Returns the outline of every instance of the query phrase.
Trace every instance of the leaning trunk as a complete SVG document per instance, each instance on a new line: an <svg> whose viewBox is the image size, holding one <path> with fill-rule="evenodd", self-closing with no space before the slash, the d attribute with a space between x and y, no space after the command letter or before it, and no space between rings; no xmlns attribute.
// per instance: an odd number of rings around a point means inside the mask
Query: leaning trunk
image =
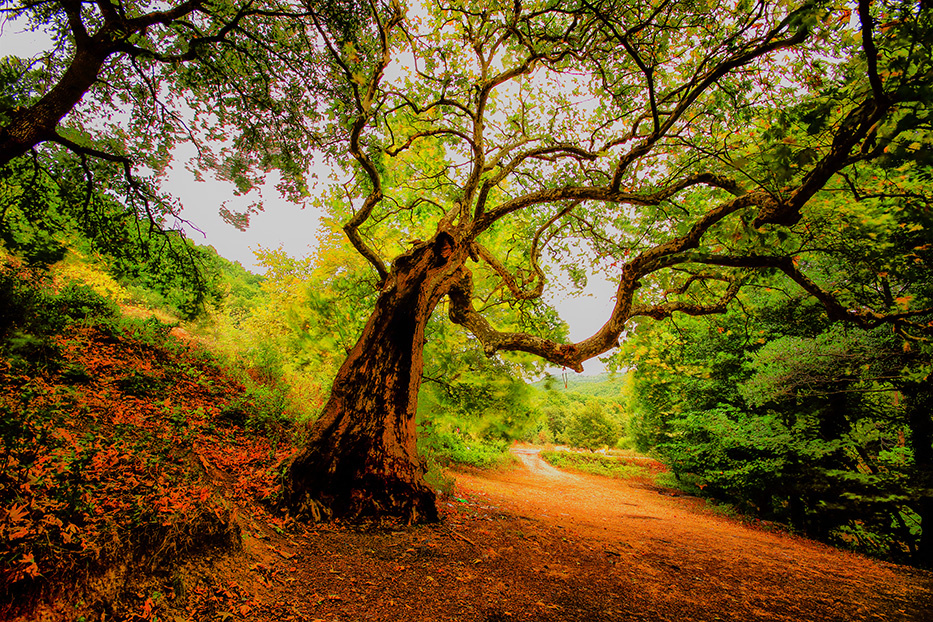
<svg viewBox="0 0 933 622"><path fill-rule="evenodd" d="M312 430L308 445L290 465L284 490L286 503L296 515L317 520L332 518L351 519L393 517L412 523L437 520L435 493L424 481L425 465L416 448L416 409L423 365L424 330L432 311L449 288L457 266L463 262L462 253L455 253L453 238L442 232L429 243L420 245L396 261L362 335L337 374L330 397Z"/></svg>

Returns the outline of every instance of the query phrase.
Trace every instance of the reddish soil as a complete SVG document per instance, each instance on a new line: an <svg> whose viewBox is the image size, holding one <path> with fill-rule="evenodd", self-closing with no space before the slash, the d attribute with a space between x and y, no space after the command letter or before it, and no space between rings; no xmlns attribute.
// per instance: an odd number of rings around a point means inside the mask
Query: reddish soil
<svg viewBox="0 0 933 622"><path fill-rule="evenodd" d="M508 472L456 472L456 494L441 503L445 522L432 526L393 529L328 526L282 537L260 520L244 519L244 553L186 569L182 582L193 597L166 606L196 619L302 620L307 622L372 620L495 621L511 620L812 622L876 620L918 622L933 621L933 574L879 562L786 534L766 531L711 512L700 499L676 497L645 484L563 472L544 464L534 447L518 447L519 467Z"/></svg>

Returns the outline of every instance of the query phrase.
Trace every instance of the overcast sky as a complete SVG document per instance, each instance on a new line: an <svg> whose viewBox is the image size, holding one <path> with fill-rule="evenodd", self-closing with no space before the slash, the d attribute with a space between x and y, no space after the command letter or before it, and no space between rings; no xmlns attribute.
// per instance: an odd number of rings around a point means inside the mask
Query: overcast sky
<svg viewBox="0 0 933 622"><path fill-rule="evenodd" d="M249 227L243 232L223 220L220 215L220 209L224 205L233 212L242 212L260 197L256 194L236 196L234 185L213 179L209 173L204 174L204 181L197 181L192 173L185 169L185 163L190 157L187 151L181 150L176 153L171 172L163 188L181 201L183 208L181 216L199 230L187 228L188 235L195 243L213 246L221 256L240 263L248 270L261 272L256 265L253 251L261 246L268 249L282 248L294 257L303 257L313 252L321 215L312 209L304 209L283 199L274 187L273 175L262 190L264 210L251 216Z"/></svg>

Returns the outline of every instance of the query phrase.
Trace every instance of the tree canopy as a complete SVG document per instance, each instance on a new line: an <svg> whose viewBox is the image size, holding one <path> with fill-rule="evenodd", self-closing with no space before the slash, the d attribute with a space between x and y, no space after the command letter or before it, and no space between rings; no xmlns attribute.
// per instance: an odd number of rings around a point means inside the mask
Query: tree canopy
<svg viewBox="0 0 933 622"><path fill-rule="evenodd" d="M349 175L326 207L346 217L345 233L384 285L394 258L441 231L453 232L479 266L463 273L450 298L452 317L483 341L488 351L522 349L571 368L615 345L630 316L720 312L751 270L777 270L834 309L834 316L866 325L909 320L927 310L871 304L854 310L792 259L800 253L785 227L806 226L804 205L820 191L838 196L840 205L887 197L922 204L928 107L930 63L928 11L908 3L861 3L855 10L814 2L798 6L762 2L629 4L623 2L460 5L410 5L343 1L298 4L181 2L156 10L130 3L7 3L4 17L18 17L53 36L55 47L31 62L5 60L7 103L2 115L3 163L49 141L88 157L162 170L177 140L193 139L201 146L199 167L214 169L246 190L271 168L282 168L290 197L304 196L310 151L328 153ZM477 288L496 291L515 304L529 305L561 268L578 280L587 269L606 272L618 285L614 315L590 338L568 347L525 333L497 331L470 302ZM883 161L884 183L868 163ZM120 193L129 197L142 186L133 183Z"/></svg>
<svg viewBox="0 0 933 622"><path fill-rule="evenodd" d="M764 3L704 6L671 2L637 8L612 4L487 6L482 12L454 4L434 13L404 19L400 8L391 4L370 15L369 30L348 41L325 29L334 71L347 89L334 110L345 117L343 143L357 164L345 232L385 284L391 257L405 251L404 243L446 231L465 241L492 289L517 303L539 297L549 273L563 266L573 277L587 260L590 269L605 270L618 284L614 314L589 340L563 346L529 333L499 332L473 306L477 279L466 269L451 293L451 317L477 335L489 352L520 348L570 368L614 346L630 317L721 312L752 270L778 271L831 308L833 317L867 326L924 316L930 309L869 299L853 309L798 260L802 239L787 235L788 227L807 228L805 205L821 190L844 204L899 195L907 205L925 200L911 176L898 174L895 166L911 166L929 121L927 107L929 56L923 49L928 16L907 5L860 7L860 16L812 3L790 9ZM498 229L508 229L512 239L499 247L483 244ZM868 164L883 161L884 186Z"/></svg>

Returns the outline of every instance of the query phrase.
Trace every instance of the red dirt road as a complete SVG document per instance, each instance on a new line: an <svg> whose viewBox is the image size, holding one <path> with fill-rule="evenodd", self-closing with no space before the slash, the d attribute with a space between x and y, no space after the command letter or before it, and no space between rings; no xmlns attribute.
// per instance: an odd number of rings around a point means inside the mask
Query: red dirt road
<svg viewBox="0 0 933 622"><path fill-rule="evenodd" d="M244 552L192 570L184 579L190 591L211 595L188 619L218 619L236 610L246 620L316 622L394 621L459 622L533 621L538 622L859 622L864 621L933 622L933 574L882 563L785 534L762 531L710 512L699 499L670 496L638 483L562 472L542 462L536 448L518 447L519 467L505 472L457 472L454 497L441 502L442 524L395 529L323 525L284 535L260 519L244 520Z"/></svg>
<svg viewBox="0 0 933 622"><path fill-rule="evenodd" d="M500 474L461 474L457 476L458 489L481 497L510 514L531 519L545 526L561 528L576 538L617 558L611 574L618 574L619 586L635 585L642 594L656 601L662 610L709 610L709 619L818 620L907 620L921 622L933 620L933 594L930 574L897 567L838 550L801 538L751 528L737 521L710 513L701 500L669 496L630 482L560 471L541 460L538 447L515 447L523 468Z"/></svg>

